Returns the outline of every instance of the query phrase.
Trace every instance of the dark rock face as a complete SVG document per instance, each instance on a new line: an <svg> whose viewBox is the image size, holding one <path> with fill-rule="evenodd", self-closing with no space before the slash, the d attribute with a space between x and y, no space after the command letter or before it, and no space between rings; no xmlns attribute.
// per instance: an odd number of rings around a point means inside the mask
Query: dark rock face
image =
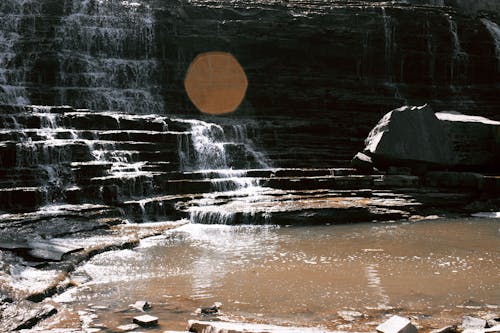
<svg viewBox="0 0 500 333"><path fill-rule="evenodd" d="M0 66L0 102L12 104L32 103L46 105L66 104L96 110L116 110L135 113L197 114L183 89L183 81L190 62L201 52L217 50L231 52L243 66L248 76L249 87L244 103L233 117L254 119L260 132L258 143L278 166L343 166L361 146L366 134L386 111L406 103L417 105L428 103L435 109L452 109L498 119L498 46L493 33L498 26L493 16L488 19L489 30L481 19L456 13L449 5L461 5L445 1L406 1L391 4L369 1L282 2L278 1L142 1L140 6L129 6L121 2L33 0L28 3L16 0L7 0L0 8L0 16L7 24L1 28L8 41L0 51L6 60Z"/></svg>
<svg viewBox="0 0 500 333"><path fill-rule="evenodd" d="M251 117L259 121L260 137L259 144L276 164L282 167L315 165L320 166L343 165L362 144L362 140L385 111L406 103L419 105L427 102L435 109L453 108L459 111L465 110L497 119L498 91L499 73L496 68L495 48L492 37L482 22L473 18L457 14L449 7L417 7L405 5L384 6L373 2L353 2L348 4L337 2L293 3L289 4L274 2L232 2L231 5L219 2L204 1L187 4L158 7L156 39L161 43L159 58L165 72L163 81L172 82L168 90L164 90L164 99L168 109L192 110L181 88L185 70L197 53L217 49L231 51L247 71L249 86L246 100L236 117Z"/></svg>
<svg viewBox="0 0 500 333"><path fill-rule="evenodd" d="M474 169L475 168L488 167L492 170L498 170L498 161L500 158L500 122L477 116L470 116L455 112L438 112L436 115L445 130L454 154L454 162L456 166Z"/></svg>
<svg viewBox="0 0 500 333"><path fill-rule="evenodd" d="M481 117L464 115L457 112L440 112L435 115L429 106L425 105L420 107L401 107L386 114L369 134L365 142L365 150L354 157L352 162L354 166L361 170L367 170L370 165L379 169L402 166L411 168L415 172L421 172L430 169L451 169L498 170L496 163L500 157L500 122Z"/></svg>
<svg viewBox="0 0 500 333"><path fill-rule="evenodd" d="M384 116L370 133L365 141L366 145L365 150L372 158L374 164L378 167L382 167L406 165L410 165L415 162L427 163L433 165L444 167L450 166L453 162L453 157L450 143L443 127L431 108L426 105L421 107L402 107L388 113Z"/></svg>

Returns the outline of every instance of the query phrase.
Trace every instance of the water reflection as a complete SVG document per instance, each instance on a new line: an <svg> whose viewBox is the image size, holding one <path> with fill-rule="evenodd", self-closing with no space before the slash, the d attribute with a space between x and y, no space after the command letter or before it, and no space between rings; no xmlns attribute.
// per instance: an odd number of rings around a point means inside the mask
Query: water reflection
<svg viewBox="0 0 500 333"><path fill-rule="evenodd" d="M261 260L275 251L278 239L272 231L277 227L269 226L260 227L254 226L239 226L233 227L225 225L208 225L204 226L193 224L188 224L173 232L173 234L184 234L183 239L198 249L197 255L193 257L189 268L191 279L193 298L208 298L212 296L211 290L223 287L224 276L235 270L237 266L247 265L256 260Z"/></svg>
<svg viewBox="0 0 500 333"><path fill-rule="evenodd" d="M488 219L444 220L407 224L369 224L314 227L230 226L188 224L165 235L145 240L137 249L112 252L99 255L80 268L79 273L89 274L93 281L81 285L67 300L77 307L84 308L90 303L103 303L110 308L100 319L111 325L126 322L128 304L145 298L154 304L153 313L162 319L167 329L184 329L185 322L194 316L194 308L222 301L225 315L239 319L301 325L323 325L335 329L341 323L337 311L356 310L368 315L364 321L389 311L397 311L403 314L430 315L442 325L444 315L454 316L464 311L460 306L471 300L484 309L497 306L500 301L500 276L497 269L500 263L500 238L497 221Z"/></svg>

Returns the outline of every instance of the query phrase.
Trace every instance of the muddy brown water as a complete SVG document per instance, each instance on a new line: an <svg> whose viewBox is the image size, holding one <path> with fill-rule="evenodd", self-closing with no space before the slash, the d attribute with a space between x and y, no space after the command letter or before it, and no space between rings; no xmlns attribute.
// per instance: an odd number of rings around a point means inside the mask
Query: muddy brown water
<svg viewBox="0 0 500 333"><path fill-rule="evenodd" d="M184 330L188 319L206 319L194 311L199 307L222 302L222 319L289 325L314 326L351 331L373 331L374 326L390 314L410 316L425 329L458 322L463 314L500 313L500 219L443 219L406 223L364 224L303 227L186 225L163 236L144 240L138 248L100 254L78 269L74 275L75 280L91 279L57 297L77 310L96 314L91 326L101 326L112 332L118 325L128 324L138 312L128 307L137 300L148 300L154 307L147 312L160 318L160 330ZM363 316L343 319L338 312L348 310L359 311Z"/></svg>

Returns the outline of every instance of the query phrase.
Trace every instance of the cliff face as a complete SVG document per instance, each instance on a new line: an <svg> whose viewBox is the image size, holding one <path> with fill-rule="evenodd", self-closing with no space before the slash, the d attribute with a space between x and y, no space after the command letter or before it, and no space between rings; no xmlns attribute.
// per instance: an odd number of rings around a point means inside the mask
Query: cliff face
<svg viewBox="0 0 500 333"><path fill-rule="evenodd" d="M253 123L260 133L254 139L270 156L277 166L336 165L346 163L362 145L362 140L384 112L406 103L418 105L428 103L436 110L452 109L499 119L498 108L500 42L495 32L498 27L494 17L478 18L454 11L447 1L404 1L391 4L371 1L172 1L142 1L137 5L116 1L101 3L97 1L10 0L0 6L0 16L15 23L0 29L11 45L1 51L10 58L2 63L6 77L2 82L1 102L11 104L68 104L78 108L101 110L118 109L126 112L198 115L184 91L183 82L189 63L201 52L220 50L233 53L245 70L250 84L240 111L217 121L229 121L233 118Z"/></svg>
<svg viewBox="0 0 500 333"><path fill-rule="evenodd" d="M189 62L199 53L218 49L232 52L239 60L247 72L249 83L247 97L238 115L251 117L259 122L261 144L277 164L282 166L333 165L349 159L371 128L386 111L406 103L417 104L430 103L436 110L451 109L498 118L498 74L493 37L480 20L457 13L450 7L395 5L371 2L323 2L259 3L242 1L227 3L205 1L186 4L160 5L156 11L156 21L159 58L165 71L161 82L170 82L163 91L167 110L184 112L193 109L182 90L182 81Z"/></svg>

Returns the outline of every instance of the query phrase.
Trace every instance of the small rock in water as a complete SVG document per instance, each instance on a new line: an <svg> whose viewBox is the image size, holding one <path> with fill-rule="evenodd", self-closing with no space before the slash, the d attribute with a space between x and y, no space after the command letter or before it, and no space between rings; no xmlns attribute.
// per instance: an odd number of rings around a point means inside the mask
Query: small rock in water
<svg viewBox="0 0 500 333"><path fill-rule="evenodd" d="M151 304L146 301L137 301L133 304L129 306L131 307L144 312L146 310L151 308Z"/></svg>
<svg viewBox="0 0 500 333"><path fill-rule="evenodd" d="M121 325L116 328L119 330L125 332L134 330L140 327L136 324L127 324L125 325Z"/></svg>
<svg viewBox="0 0 500 333"><path fill-rule="evenodd" d="M376 331L383 333L417 333L417 329L411 322L409 319L399 316L393 316L388 320L376 327Z"/></svg>
<svg viewBox="0 0 500 333"><path fill-rule="evenodd" d="M107 310L108 308L107 306L99 305L93 305L92 308L98 310Z"/></svg>
<svg viewBox="0 0 500 333"><path fill-rule="evenodd" d="M482 329L486 327L486 320L469 316L464 316L462 322L462 327L464 330L467 329Z"/></svg>
<svg viewBox="0 0 500 333"><path fill-rule="evenodd" d="M363 314L357 311L339 311L338 314L343 320L348 321L355 321L357 317L358 318L363 316Z"/></svg>
<svg viewBox="0 0 500 333"><path fill-rule="evenodd" d="M138 316L133 318L133 323L137 324L141 326L147 327L156 326L158 323L158 318L150 315L141 315L143 316Z"/></svg>
<svg viewBox="0 0 500 333"><path fill-rule="evenodd" d="M200 311L202 315L210 315L217 314L222 304L223 303L217 302L216 302L210 307L202 307Z"/></svg>
<svg viewBox="0 0 500 333"><path fill-rule="evenodd" d="M443 327L439 329L432 330L430 333L458 333L459 331L457 326L455 325L451 325L449 326Z"/></svg>

